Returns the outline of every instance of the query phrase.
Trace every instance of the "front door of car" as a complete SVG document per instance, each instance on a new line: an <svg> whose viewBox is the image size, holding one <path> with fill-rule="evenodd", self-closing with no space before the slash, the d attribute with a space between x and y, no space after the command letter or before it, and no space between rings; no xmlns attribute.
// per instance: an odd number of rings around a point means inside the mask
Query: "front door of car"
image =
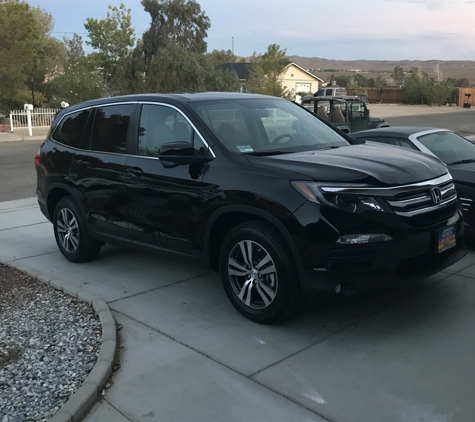
<svg viewBox="0 0 475 422"><path fill-rule="evenodd" d="M142 104L140 112L139 124L136 136L137 144L135 153L127 160L127 183L129 192L127 210L133 242L145 244L197 258L201 257L205 226L202 221L203 193L208 187L202 180L208 164L177 165L166 169L158 157L158 150L165 144L172 142L187 142L206 154L210 152L189 122L180 111L171 106L155 104Z"/></svg>
<svg viewBox="0 0 475 422"><path fill-rule="evenodd" d="M124 205L126 201L127 189L125 178L127 171L126 164L128 156L127 151L127 139L131 121L136 105L132 103L96 107L94 111L92 126L86 129L84 149L78 150L74 157L70 172L71 181L81 193L81 200L86 216L86 221L94 226L93 231L103 237L106 242L108 237L128 239L129 235L128 223L124 215Z"/></svg>

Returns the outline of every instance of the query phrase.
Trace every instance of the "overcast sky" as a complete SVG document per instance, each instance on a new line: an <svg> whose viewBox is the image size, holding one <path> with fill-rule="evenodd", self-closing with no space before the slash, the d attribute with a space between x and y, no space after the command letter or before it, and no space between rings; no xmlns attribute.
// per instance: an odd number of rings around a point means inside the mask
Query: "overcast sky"
<svg viewBox="0 0 475 422"><path fill-rule="evenodd" d="M270 43L276 43L287 50L287 55L294 55L344 60L367 59L400 60L475 60L475 29L472 22L475 17L475 0L233 0L200 0L201 7L210 19L211 27L208 32L208 50L219 49L231 49L234 36L234 54L241 56L250 56L253 52L264 53ZM30 5L42 8L52 14L55 22L54 35L59 38L77 33L86 38L84 26L87 17L102 19L106 17L108 3L119 7L121 1L103 0L28 0ZM150 25L150 16L144 10L139 0L121 0L132 12L132 22L137 34L144 32Z"/></svg>

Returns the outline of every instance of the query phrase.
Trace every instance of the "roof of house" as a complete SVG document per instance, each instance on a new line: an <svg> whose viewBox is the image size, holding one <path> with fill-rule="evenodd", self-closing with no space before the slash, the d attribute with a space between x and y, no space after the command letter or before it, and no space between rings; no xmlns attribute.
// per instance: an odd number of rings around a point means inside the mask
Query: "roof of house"
<svg viewBox="0 0 475 422"><path fill-rule="evenodd" d="M287 68L292 65L293 65L310 76L314 78L320 82L325 82L325 81L300 66L294 62L292 62L288 64L286 68Z"/></svg>
<svg viewBox="0 0 475 422"><path fill-rule="evenodd" d="M229 70L235 70L240 80L246 79L249 75L249 63L226 63L216 67L215 69L224 71ZM286 66L286 70L289 66L293 65L299 69L320 82L324 82L325 81L305 69L300 66L293 61Z"/></svg>
<svg viewBox="0 0 475 422"><path fill-rule="evenodd" d="M249 69L248 67L249 63L226 63L216 67L215 70L219 70L223 71L230 70L234 70L237 74L239 79L246 79L249 75Z"/></svg>

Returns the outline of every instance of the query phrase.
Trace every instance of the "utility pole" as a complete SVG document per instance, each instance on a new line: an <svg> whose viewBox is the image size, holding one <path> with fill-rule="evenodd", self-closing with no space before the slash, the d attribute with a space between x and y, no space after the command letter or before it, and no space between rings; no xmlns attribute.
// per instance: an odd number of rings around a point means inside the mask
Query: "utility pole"
<svg viewBox="0 0 475 422"><path fill-rule="evenodd" d="M34 79L32 75L31 78L31 87L32 101L33 107L35 102L34 97L34 87L33 83Z"/></svg>
<svg viewBox="0 0 475 422"><path fill-rule="evenodd" d="M234 59L234 37L232 37L232 48L233 60L231 64L231 71L233 71Z"/></svg>

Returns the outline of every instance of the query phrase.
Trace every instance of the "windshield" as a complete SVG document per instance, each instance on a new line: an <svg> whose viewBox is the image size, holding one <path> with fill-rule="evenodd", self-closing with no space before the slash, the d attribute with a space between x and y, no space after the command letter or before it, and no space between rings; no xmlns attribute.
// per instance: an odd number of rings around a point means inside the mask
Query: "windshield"
<svg viewBox="0 0 475 422"><path fill-rule="evenodd" d="M464 138L452 132L437 132L418 137L419 142L420 142L434 154L445 163L450 165L459 162L465 162L468 160L475 160L475 144Z"/></svg>
<svg viewBox="0 0 475 422"><path fill-rule="evenodd" d="M255 153L260 155L280 153L287 153L319 149L331 148L350 145L349 143L335 131L323 123L312 114L289 101L276 98L269 98L257 99L251 99L214 101L191 103L193 107L227 149L243 154L251 154Z"/></svg>

